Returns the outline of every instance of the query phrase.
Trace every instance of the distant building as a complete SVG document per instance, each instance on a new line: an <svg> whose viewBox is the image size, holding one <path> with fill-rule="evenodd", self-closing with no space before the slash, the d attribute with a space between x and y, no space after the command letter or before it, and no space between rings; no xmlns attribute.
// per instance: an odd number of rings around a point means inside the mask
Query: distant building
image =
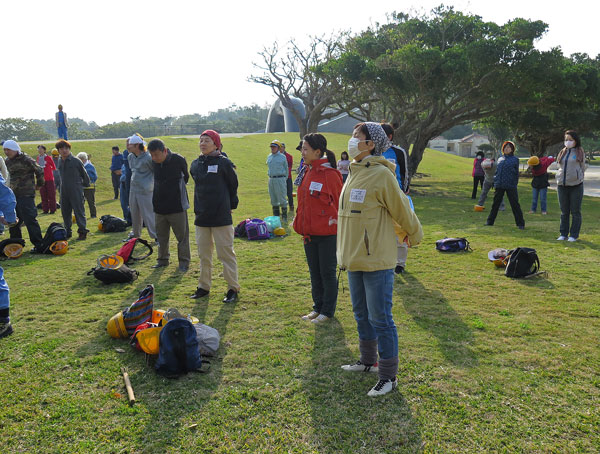
<svg viewBox="0 0 600 454"><path fill-rule="evenodd" d="M443 136L439 136L433 139L429 142L428 147L434 149L463 157L474 157L478 151L478 147L483 144L488 144L490 143L487 136L474 133L460 139L450 140L446 140Z"/></svg>
<svg viewBox="0 0 600 454"><path fill-rule="evenodd" d="M278 98L273 104L269 112L266 124L265 133L285 132L299 132L299 126L290 109L283 106ZM350 134L354 126L360 121L343 113L331 119L323 120L318 124L318 131L323 132L329 132L346 134ZM303 102L297 98L291 97L291 100L296 109L305 116L305 108Z"/></svg>

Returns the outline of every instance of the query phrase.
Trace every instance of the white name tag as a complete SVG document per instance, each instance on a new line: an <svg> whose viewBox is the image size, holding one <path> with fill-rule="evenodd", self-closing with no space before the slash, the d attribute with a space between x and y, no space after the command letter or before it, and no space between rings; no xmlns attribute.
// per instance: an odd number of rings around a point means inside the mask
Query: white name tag
<svg viewBox="0 0 600 454"><path fill-rule="evenodd" d="M350 195L350 201L353 202L359 203L363 203L366 195L366 190L364 189L352 189Z"/></svg>
<svg viewBox="0 0 600 454"><path fill-rule="evenodd" d="M210 173L218 173L218 165L209 165L208 168L207 172Z"/></svg>
<svg viewBox="0 0 600 454"><path fill-rule="evenodd" d="M310 191L315 191L320 192L322 188L323 184L318 182L312 181L309 188Z"/></svg>
<svg viewBox="0 0 600 454"><path fill-rule="evenodd" d="M396 159L391 158L387 158L388 161L392 163L396 164Z"/></svg>

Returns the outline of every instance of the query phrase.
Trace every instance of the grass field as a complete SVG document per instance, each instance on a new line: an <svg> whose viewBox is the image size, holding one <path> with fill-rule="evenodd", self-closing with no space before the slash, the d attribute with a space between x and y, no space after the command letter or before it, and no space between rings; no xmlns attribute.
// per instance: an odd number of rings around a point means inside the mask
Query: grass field
<svg viewBox="0 0 600 454"><path fill-rule="evenodd" d="M182 276L175 265L152 271L156 255L136 266L141 276L133 284L105 286L86 274L100 254L117 252L124 234L101 234L90 221L91 234L85 242L72 241L67 256L25 255L18 260L1 262L11 289L11 317L16 333L0 341L0 451L4 453L382 453L426 452L449 453L499 452L560 453L600 451L600 356L598 348L600 321L598 270L600 199L584 198L583 229L578 243L557 242L559 217L556 193L549 192L549 216L525 214L526 230L517 230L509 208L499 214L495 227L483 227L487 212L475 213L470 195L472 161L429 150L419 170L426 175L413 181L413 200L425 232L424 243L410 251L406 274L396 278L393 314L400 334L399 390L375 400L366 396L376 377L343 373L339 366L358 357L357 336L345 277L342 273L336 319L317 327L299 318L311 308L309 276L300 237L294 233L284 238L265 242L235 241L242 288L240 302L226 306L220 302L226 289L217 260L211 297L200 301L188 299L197 284L197 252L193 251L192 271ZM108 318L134 301L139 291L150 282L156 286L155 308L175 307L220 330L223 342L209 374L190 374L175 381L159 377L126 342L109 338L105 329ZM238 167L240 204L233 221L270 215L265 162L270 140L278 138L296 146L296 133L224 139L225 150ZM492 248L535 247L548 277L510 281L486 259ZM113 200L109 171L111 141L75 143L73 152L88 151L99 173L97 213L121 215L119 202ZM470 253L443 256L434 250L435 240L448 236L466 236L474 251ZM164 139L169 147L192 161L198 154L197 139ZM127 368L138 400L133 407L128 407L120 367ZM329 134L330 148L338 154L346 147L348 136ZM523 211L527 213L532 195L528 180L519 185ZM43 230L59 215L38 217ZM32 144L23 148L29 155L36 153Z"/></svg>

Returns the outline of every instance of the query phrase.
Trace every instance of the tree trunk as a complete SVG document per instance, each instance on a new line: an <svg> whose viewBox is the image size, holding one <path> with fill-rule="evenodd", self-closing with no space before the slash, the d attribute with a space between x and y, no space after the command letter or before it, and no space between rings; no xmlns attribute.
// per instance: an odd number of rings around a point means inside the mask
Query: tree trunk
<svg viewBox="0 0 600 454"><path fill-rule="evenodd" d="M413 145L409 158L409 167L410 175L413 176L417 173L418 166L422 160L424 152L428 142L421 139L417 139Z"/></svg>

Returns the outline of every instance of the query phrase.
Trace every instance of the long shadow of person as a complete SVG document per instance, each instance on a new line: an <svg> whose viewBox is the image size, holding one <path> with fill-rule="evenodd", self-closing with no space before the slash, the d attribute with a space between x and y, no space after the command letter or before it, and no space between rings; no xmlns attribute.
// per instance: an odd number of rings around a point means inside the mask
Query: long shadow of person
<svg viewBox="0 0 600 454"><path fill-rule="evenodd" d="M395 285L394 292L402 301L406 311L420 327L432 333L437 339L439 347L444 357L453 364L465 367L475 367L478 363L477 358L470 346L474 340L473 332L451 306L441 292L425 288L421 282L409 273L404 273L403 275L408 291L403 291L401 286Z"/></svg>
<svg viewBox="0 0 600 454"><path fill-rule="evenodd" d="M365 450L365 443L373 446L373 452L417 452L421 444L421 435L417 422L412 416L410 408L400 389L379 398L368 397L367 392L377 381L377 374L344 372L339 366L345 362L354 361L355 357L346 344L344 329L337 319L333 318L325 324L316 326L312 354L312 364L303 376L303 386L310 409L314 434L314 445L317 450L324 453L357 452ZM395 430L390 430L390 424L395 425Z"/></svg>

